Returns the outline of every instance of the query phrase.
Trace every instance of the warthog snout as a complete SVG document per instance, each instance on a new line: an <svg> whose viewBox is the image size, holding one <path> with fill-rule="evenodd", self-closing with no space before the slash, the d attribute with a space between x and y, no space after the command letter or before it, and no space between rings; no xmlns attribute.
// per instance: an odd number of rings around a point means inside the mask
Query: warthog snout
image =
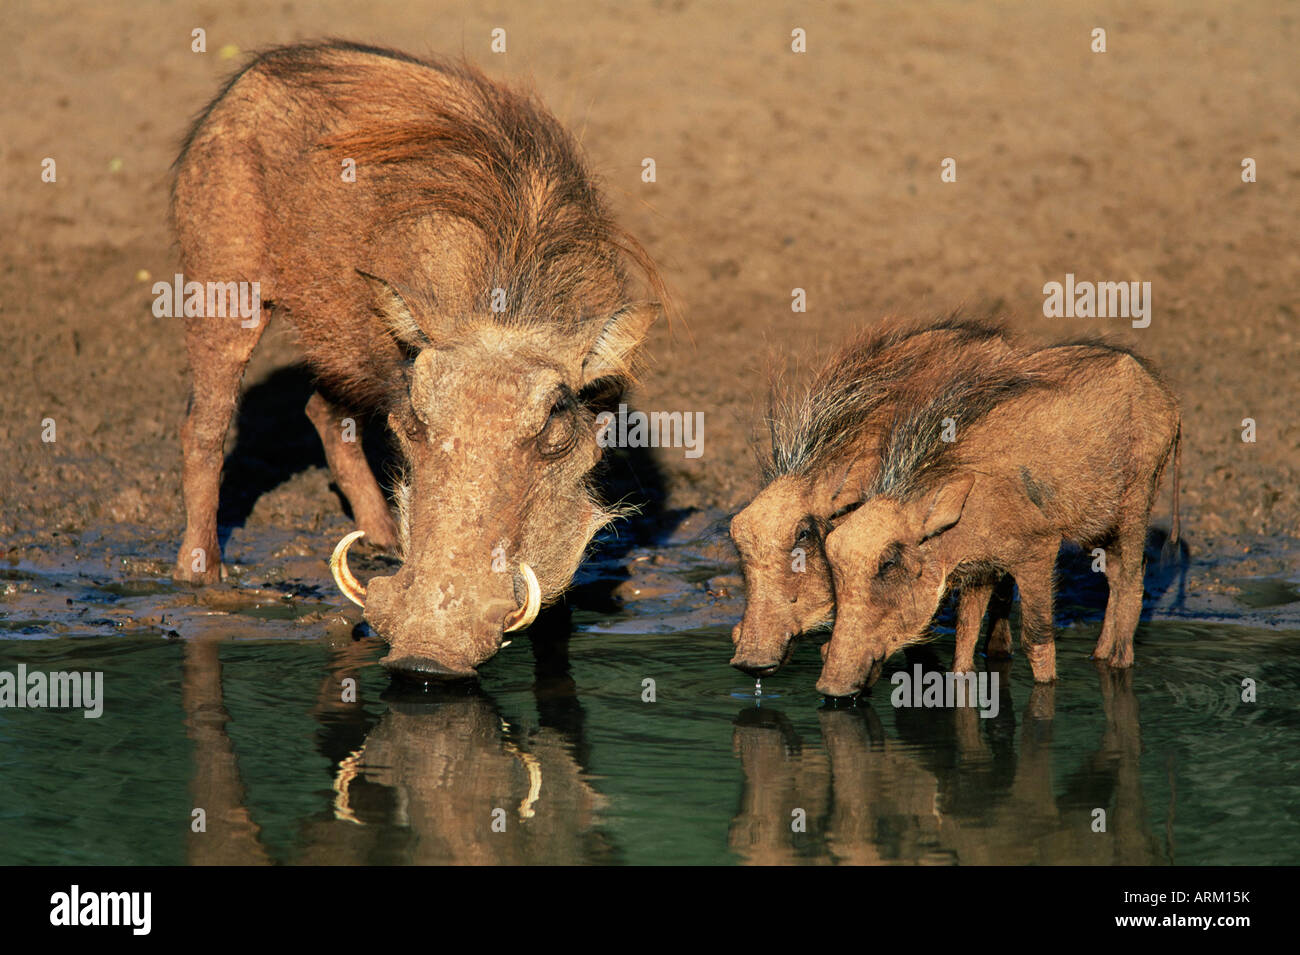
<svg viewBox="0 0 1300 955"><path fill-rule="evenodd" d="M730 661L732 666L751 676L758 678L771 675L777 671L781 665L780 661L768 663L756 662L734 658Z"/></svg>
<svg viewBox="0 0 1300 955"><path fill-rule="evenodd" d="M477 670L473 668L463 669L453 669L431 658L417 655L403 655L399 657L391 652L381 659L381 664L394 673L420 680L443 680L470 679L478 677Z"/></svg>
<svg viewBox="0 0 1300 955"><path fill-rule="evenodd" d="M510 642L504 635L529 627L542 607L539 581L529 565L521 562L512 582L515 590L523 594L521 602L499 596L448 602L453 606L431 609L421 595L456 593L457 583L454 579L439 587L416 587L414 572L406 568L393 576L373 579L367 587L356 580L347 563L347 549L365 534L359 531L349 534L339 542L330 560L330 569L341 592L366 611L366 618L391 645L390 651L380 662L389 669L422 679L474 677L477 667Z"/></svg>
<svg viewBox="0 0 1300 955"><path fill-rule="evenodd" d="M737 650L729 663L734 667L752 676L759 678L770 675L787 663L793 652L795 632L791 630L786 630L778 635L774 633L770 639L760 640L746 639L746 629L743 621L734 627L732 637Z"/></svg>

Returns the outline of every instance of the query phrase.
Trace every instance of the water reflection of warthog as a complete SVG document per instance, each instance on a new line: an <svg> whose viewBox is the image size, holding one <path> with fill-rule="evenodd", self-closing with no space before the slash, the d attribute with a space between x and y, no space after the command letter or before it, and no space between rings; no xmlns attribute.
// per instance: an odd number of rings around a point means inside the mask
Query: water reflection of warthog
<svg viewBox="0 0 1300 955"><path fill-rule="evenodd" d="M596 812L604 801L584 779L569 742L547 727L519 742L494 705L478 692L425 704L392 703L362 749L343 763L336 784L335 819L388 830L389 852L395 826L406 835L402 860L419 863L530 864L569 864L609 861L610 848L596 827ZM328 842L309 837L310 853L327 860L332 849Z"/></svg>
<svg viewBox="0 0 1300 955"><path fill-rule="evenodd" d="M585 779L571 734L548 725L526 734L507 723L496 705L473 684L438 685L419 697L395 700L358 747L337 761L330 810L305 823L298 839L302 852L288 861L307 864L430 863L502 864L595 863L614 861L614 851L597 826L596 814L604 800ZM184 698L196 759L193 792L195 806L206 810L207 832L190 832L187 857L193 864L257 864L272 861L247 806L244 788L224 725L229 719L223 704L217 641L194 641L188 644ZM324 683L316 717L357 713L356 704L339 704L336 677Z"/></svg>
<svg viewBox="0 0 1300 955"><path fill-rule="evenodd" d="M895 864L1155 864L1166 860L1149 827L1139 774L1140 731L1130 672L1099 668L1106 725L1102 740L1058 791L1051 772L1055 687L1036 685L1025 709L1015 753L997 739L1011 719L1009 702L1001 718L983 722L974 709L899 711L899 740L890 740L873 708L824 709L819 713L824 748L802 745L787 718L774 711L747 710L737 719L733 739L744 773L743 801L730 829L730 848L745 861L758 864L806 863ZM806 832L792 832L792 811L806 812ZM1094 811L1104 809L1106 832L1094 831Z"/></svg>

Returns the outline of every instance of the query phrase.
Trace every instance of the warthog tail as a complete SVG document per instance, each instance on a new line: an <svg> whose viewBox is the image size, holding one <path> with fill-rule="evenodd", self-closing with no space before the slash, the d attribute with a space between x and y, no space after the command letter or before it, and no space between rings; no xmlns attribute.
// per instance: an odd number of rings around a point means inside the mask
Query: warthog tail
<svg viewBox="0 0 1300 955"><path fill-rule="evenodd" d="M1181 458L1181 420L1179 420L1172 448L1172 511L1171 532L1161 550L1161 564L1166 563L1180 555L1180 509L1179 505Z"/></svg>

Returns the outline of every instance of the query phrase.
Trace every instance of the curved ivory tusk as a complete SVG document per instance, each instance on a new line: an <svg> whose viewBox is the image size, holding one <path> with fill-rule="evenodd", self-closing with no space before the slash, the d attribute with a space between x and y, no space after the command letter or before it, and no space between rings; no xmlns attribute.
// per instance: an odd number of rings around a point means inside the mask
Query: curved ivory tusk
<svg viewBox="0 0 1300 955"><path fill-rule="evenodd" d="M521 802L517 811L520 819L534 818L535 814L533 807L540 798L543 780L541 764L535 757L528 753L516 750L516 755L523 762L528 773L529 781L529 793Z"/></svg>
<svg viewBox="0 0 1300 955"><path fill-rule="evenodd" d="M347 551L355 541L365 536L365 532L357 530L347 535L338 543L329 561L330 568L334 581L342 593L356 605L365 608L366 587L357 581L349 569L347 561Z"/></svg>
<svg viewBox="0 0 1300 955"><path fill-rule="evenodd" d="M505 620L504 633L508 633L528 627L536 618L541 608L541 597L540 588L536 575L527 563L521 561L520 570L526 582L526 597L524 606L508 615Z"/></svg>
<svg viewBox="0 0 1300 955"><path fill-rule="evenodd" d="M335 818L361 825L365 824L355 814L350 804L350 784L358 774L358 769L365 747L364 746L354 751L340 763L338 773L333 783L333 789L336 795L334 801Z"/></svg>
<svg viewBox="0 0 1300 955"><path fill-rule="evenodd" d="M518 759L525 766L529 779L529 793L521 802L517 811L521 821L536 816L533 807L540 798L543 780L541 764L535 756L521 750L506 737L502 742L505 750ZM510 733L510 726L505 719L501 719L502 734Z"/></svg>

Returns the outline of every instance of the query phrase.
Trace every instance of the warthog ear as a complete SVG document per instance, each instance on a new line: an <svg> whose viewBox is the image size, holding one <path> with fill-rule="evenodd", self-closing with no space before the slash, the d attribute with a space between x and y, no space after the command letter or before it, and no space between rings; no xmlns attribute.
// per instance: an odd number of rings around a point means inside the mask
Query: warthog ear
<svg viewBox="0 0 1300 955"><path fill-rule="evenodd" d="M974 482L974 475L962 475L946 484L936 492L930 502L928 512L923 525L921 540L926 540L939 534L955 525L960 518L968 495Z"/></svg>
<svg viewBox="0 0 1300 955"><path fill-rule="evenodd" d="M661 309L658 303L638 302L627 305L608 318L584 357L582 371L582 384L586 385L602 378L631 378L636 355L650 328L659 316Z"/></svg>
<svg viewBox="0 0 1300 955"><path fill-rule="evenodd" d="M411 312L404 299L392 285L383 279L358 269L357 273L364 279L371 289L374 299L374 307L397 342L409 350L420 350L430 345L429 340Z"/></svg>

